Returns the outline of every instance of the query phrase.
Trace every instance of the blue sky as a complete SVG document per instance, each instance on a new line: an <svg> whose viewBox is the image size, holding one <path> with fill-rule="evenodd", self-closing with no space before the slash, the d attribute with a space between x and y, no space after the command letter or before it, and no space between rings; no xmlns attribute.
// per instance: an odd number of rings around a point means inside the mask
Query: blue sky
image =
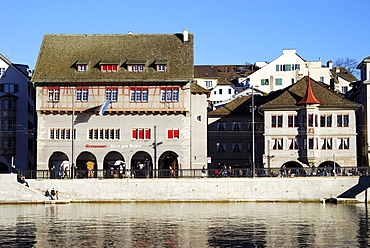
<svg viewBox="0 0 370 248"><path fill-rule="evenodd" d="M253 63L257 61L271 61L283 54L281 49L296 48L298 54L308 61L315 61L321 57L324 64L329 60L348 57L353 58L360 62L366 57L370 56L370 23L369 18L370 0L345 1L339 0L313 0L309 1L263 0L256 1L244 0L225 1L215 0L189 0L185 1L165 0L158 1L148 0L135 1L117 0L104 1L86 0L73 1L69 0L57 1L42 0L24 1L0 0L2 10L0 17L3 24L0 33L0 53L6 56L14 63L28 64L33 70L44 34L123 34L130 32L140 34L181 33L185 28L195 35L195 65L214 64L238 64Z"/></svg>

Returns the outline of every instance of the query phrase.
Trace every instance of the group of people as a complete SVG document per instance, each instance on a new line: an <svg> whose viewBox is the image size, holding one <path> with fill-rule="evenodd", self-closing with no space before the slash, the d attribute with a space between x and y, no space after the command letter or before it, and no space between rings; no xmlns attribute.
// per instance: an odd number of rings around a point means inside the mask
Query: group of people
<svg viewBox="0 0 370 248"><path fill-rule="evenodd" d="M59 193L57 189L56 191L53 187L50 191L50 193L48 189L45 191L45 196L49 198L51 199L49 200L58 200L59 198Z"/></svg>

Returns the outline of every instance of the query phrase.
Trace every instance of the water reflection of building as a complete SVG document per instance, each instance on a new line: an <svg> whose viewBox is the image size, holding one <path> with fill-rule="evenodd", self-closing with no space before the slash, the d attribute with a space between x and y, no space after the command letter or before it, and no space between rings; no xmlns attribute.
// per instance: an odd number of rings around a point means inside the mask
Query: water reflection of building
<svg viewBox="0 0 370 248"><path fill-rule="evenodd" d="M94 171L98 169L110 169L118 160L122 161L127 169L167 169L172 165L182 169L201 168L206 162L206 90L193 83L194 74L193 55L193 35L185 31L181 34L159 34L139 35L135 34L115 35L45 35L41 48L33 78L37 91L37 109L39 125L38 140L38 169L49 169L55 164L59 170L63 161L75 161L77 169L85 170L92 167Z"/></svg>

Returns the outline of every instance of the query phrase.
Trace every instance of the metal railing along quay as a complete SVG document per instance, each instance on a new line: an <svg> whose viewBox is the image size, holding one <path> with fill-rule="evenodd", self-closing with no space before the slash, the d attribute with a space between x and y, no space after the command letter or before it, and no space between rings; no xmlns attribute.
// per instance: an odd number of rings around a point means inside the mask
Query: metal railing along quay
<svg viewBox="0 0 370 248"><path fill-rule="evenodd" d="M309 177L313 176L317 177L332 176L366 176L370 175L370 167L334 167L296 168L280 168L256 168L254 175L253 175L250 169L240 169L236 168L220 169L206 169L205 171L201 169L170 169L148 170L144 169L140 170L76 170L74 173L73 179L83 179L92 178L101 179L124 178L200 178L204 177L219 178L226 178L239 177L243 178L260 177ZM72 179L70 171L58 170L24 170L18 172L19 177L23 176L29 179Z"/></svg>

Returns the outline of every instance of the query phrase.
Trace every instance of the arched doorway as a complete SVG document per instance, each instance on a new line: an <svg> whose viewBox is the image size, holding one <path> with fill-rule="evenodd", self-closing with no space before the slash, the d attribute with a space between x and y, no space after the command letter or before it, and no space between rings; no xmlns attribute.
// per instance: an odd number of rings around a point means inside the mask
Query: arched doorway
<svg viewBox="0 0 370 248"><path fill-rule="evenodd" d="M1 162L0 163L0 173L9 173L9 169L7 165Z"/></svg>
<svg viewBox="0 0 370 248"><path fill-rule="evenodd" d="M299 163L295 161L289 161L287 162L286 162L282 165L280 170L281 176L286 176L290 177L306 175L307 173L303 168L303 166Z"/></svg>
<svg viewBox="0 0 370 248"><path fill-rule="evenodd" d="M146 152L142 151L135 153L131 160L131 170L132 172L134 177L140 177L138 178L149 177L153 177L153 165L151 156Z"/></svg>
<svg viewBox="0 0 370 248"><path fill-rule="evenodd" d="M163 170L161 174L160 172L160 177L178 177L178 173L179 165L178 159L179 155L174 152L170 151L166 151L160 156L159 160L159 164L158 168Z"/></svg>
<svg viewBox="0 0 370 248"><path fill-rule="evenodd" d="M110 151L105 157L103 162L104 176L104 177L108 178L119 177L123 177L126 173L126 164L124 158L121 153L114 151Z"/></svg>
<svg viewBox="0 0 370 248"><path fill-rule="evenodd" d="M317 171L317 175L322 176L334 175L334 167L335 169L335 174L340 174L340 175L345 173L342 169L340 165L333 161L324 161L318 166Z"/></svg>
<svg viewBox="0 0 370 248"><path fill-rule="evenodd" d="M69 166L69 160L68 156L64 153L62 152L54 152L50 157L48 162L48 166L50 173L50 178L54 179L59 178L61 178L65 176L68 176Z"/></svg>
<svg viewBox="0 0 370 248"><path fill-rule="evenodd" d="M92 153L88 152L83 152L77 157L76 162L76 177L79 178L91 178L96 177L97 163L96 158Z"/></svg>

